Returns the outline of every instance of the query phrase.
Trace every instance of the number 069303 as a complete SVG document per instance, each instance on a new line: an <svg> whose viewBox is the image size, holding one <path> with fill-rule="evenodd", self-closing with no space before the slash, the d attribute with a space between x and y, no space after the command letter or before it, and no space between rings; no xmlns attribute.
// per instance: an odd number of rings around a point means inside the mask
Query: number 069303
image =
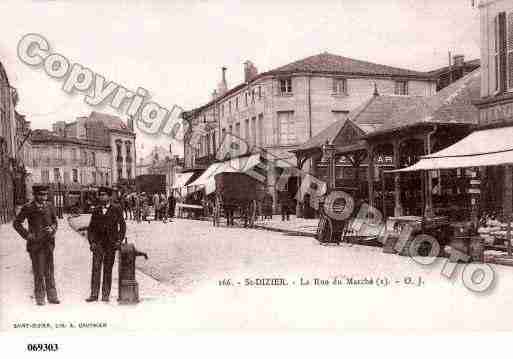
<svg viewBox="0 0 513 359"><path fill-rule="evenodd" d="M33 352L53 352L58 351L59 347L58 348L58 344L51 344L47 343L43 344L44 343L41 343L37 344L28 344L27 346L27 350Z"/></svg>

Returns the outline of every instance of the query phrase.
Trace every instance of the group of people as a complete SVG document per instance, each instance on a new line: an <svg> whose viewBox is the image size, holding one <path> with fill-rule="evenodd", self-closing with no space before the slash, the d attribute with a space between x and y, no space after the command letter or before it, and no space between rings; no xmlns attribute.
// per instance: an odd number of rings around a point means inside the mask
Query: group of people
<svg viewBox="0 0 513 359"><path fill-rule="evenodd" d="M108 187L99 187L97 195L97 200L92 209L92 213L88 228L87 237L92 256L91 275L91 290L90 295L85 301L94 302L99 299L101 286L101 301L109 302L112 283L112 272L116 253L125 237L126 233L126 219L139 220L148 220L149 212L149 206L155 206L155 219L164 221L174 216L176 201L172 195L167 198L163 193L156 193L150 196L145 193L135 193L115 195L113 189ZM46 300L51 304L60 304L54 277L54 259L55 237L58 227L57 217L55 208L49 199L49 187L45 185L34 185L33 190L34 200L23 206L13 222L13 227L26 242L26 249L31 260L34 285L34 295L37 306L46 304ZM28 225L24 226L25 220Z"/></svg>
<svg viewBox="0 0 513 359"><path fill-rule="evenodd" d="M34 285L34 296L37 305L45 305L47 299L50 304L59 304L54 274L54 259L55 237L58 227L56 212L55 208L48 199L48 186L42 185L33 186L34 200L23 206L13 222L13 227L26 242L26 249L31 260ZM89 224L87 237L92 257L91 292L86 301L93 302L98 300L101 286L101 299L105 302L109 302L112 282L112 271L116 252L120 247L126 233L126 224L124 215L120 205L112 200L113 189L101 186L98 190L98 203L94 206ZM24 221L28 221L28 227L24 226ZM103 272L103 281L100 280Z"/></svg>
<svg viewBox="0 0 513 359"><path fill-rule="evenodd" d="M175 214L176 204L176 200L172 193L168 198L164 192L158 193L148 194L145 192L133 192L131 193L122 193L119 197L119 203L126 219L135 220L138 222L145 221L150 221L150 211L153 207L154 215L154 220L160 220L164 222L171 221Z"/></svg>

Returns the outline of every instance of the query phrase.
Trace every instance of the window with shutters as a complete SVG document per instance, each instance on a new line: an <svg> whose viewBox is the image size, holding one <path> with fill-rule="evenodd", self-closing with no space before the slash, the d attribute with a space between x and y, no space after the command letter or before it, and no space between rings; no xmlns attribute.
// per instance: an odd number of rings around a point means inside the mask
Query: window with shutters
<svg viewBox="0 0 513 359"><path fill-rule="evenodd" d="M256 140L256 117L253 117L251 120L251 146L255 146L257 145Z"/></svg>
<svg viewBox="0 0 513 359"><path fill-rule="evenodd" d="M231 124L229 127L229 134L233 134L233 127Z"/></svg>
<svg viewBox="0 0 513 359"><path fill-rule="evenodd" d="M72 169L72 181L75 183L79 182L78 181L78 170L76 169Z"/></svg>
<svg viewBox="0 0 513 359"><path fill-rule="evenodd" d="M290 145L295 143L296 141L294 118L293 119L294 111L287 111L285 112L278 112L279 140L279 145Z"/></svg>
<svg viewBox="0 0 513 359"><path fill-rule="evenodd" d="M238 109L239 108L239 104L238 95L235 99L235 108Z"/></svg>
<svg viewBox="0 0 513 359"><path fill-rule="evenodd" d="M240 139L240 123L236 123L235 128L235 136L239 137Z"/></svg>
<svg viewBox="0 0 513 359"><path fill-rule="evenodd" d="M60 168L54 168L54 183L56 183L60 182L61 178L60 173Z"/></svg>
<svg viewBox="0 0 513 359"><path fill-rule="evenodd" d="M246 119L245 122L245 130L244 128L245 133L244 134L246 143L249 144L250 138L250 132L249 119Z"/></svg>
<svg viewBox="0 0 513 359"><path fill-rule="evenodd" d="M291 94L292 92L292 79L290 78L286 78L284 79L280 79L279 84L280 82L280 87L279 87L281 96L282 95L287 94Z"/></svg>
<svg viewBox="0 0 513 359"><path fill-rule="evenodd" d="M263 118L263 114L259 114L258 117L258 145L262 147L263 145L264 147L264 135Z"/></svg>
<svg viewBox="0 0 513 359"><path fill-rule="evenodd" d="M41 172L41 177L42 183L46 184L49 183L49 170L47 169L42 169Z"/></svg>
<svg viewBox="0 0 513 359"><path fill-rule="evenodd" d="M258 98L261 99L262 97L262 89L260 85L258 88Z"/></svg>
<svg viewBox="0 0 513 359"><path fill-rule="evenodd" d="M500 77L500 48L499 37L500 39L499 30L499 16L494 17L494 41L493 64L494 73L495 87L495 92L499 91Z"/></svg>
<svg viewBox="0 0 513 359"><path fill-rule="evenodd" d="M395 94L398 95L408 95L408 82L406 81L396 81L395 84Z"/></svg>
<svg viewBox="0 0 513 359"><path fill-rule="evenodd" d="M345 79L335 78L333 79L332 88L333 94L340 95L347 95L347 80Z"/></svg>
<svg viewBox="0 0 513 359"><path fill-rule="evenodd" d="M222 143L225 139L226 133L226 129L224 128L223 127L222 132L221 137L222 135L221 141Z"/></svg>
<svg viewBox="0 0 513 359"><path fill-rule="evenodd" d="M507 86L509 91L513 91L513 12L509 12L507 16L506 27L507 37L506 35L507 46L506 44L507 60L507 74L508 84Z"/></svg>

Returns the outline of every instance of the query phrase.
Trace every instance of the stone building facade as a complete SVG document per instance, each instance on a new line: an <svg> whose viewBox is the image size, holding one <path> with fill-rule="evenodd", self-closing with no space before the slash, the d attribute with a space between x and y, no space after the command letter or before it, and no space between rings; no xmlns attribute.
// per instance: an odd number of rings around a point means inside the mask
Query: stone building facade
<svg viewBox="0 0 513 359"><path fill-rule="evenodd" d="M276 160L277 167L296 166L296 160L291 152L334 122L346 118L350 112L365 101L377 90L381 94L403 96L432 96L436 90L436 80L426 73L380 65L326 53L321 53L263 73L258 73L255 65L248 61L243 66L245 82L229 89L226 80L226 69L223 67L222 78L209 103L184 114L194 130L197 126L205 126L205 130L197 143L187 136L184 144L185 168L207 167L214 159L216 151L228 133L239 137L243 143L248 144L248 152L260 152L264 151ZM292 176L290 185L292 193L296 190ZM309 170L310 163L306 163L302 170Z"/></svg>
<svg viewBox="0 0 513 359"><path fill-rule="evenodd" d="M15 133L16 129L15 116L15 108L17 100L17 95L14 89L10 85L6 71L0 61L0 223L4 223L10 220L14 214L14 198L13 167L12 167L16 151L15 142Z"/></svg>
<svg viewBox="0 0 513 359"><path fill-rule="evenodd" d="M93 111L89 116L78 117L75 121L68 123L61 121L52 124L53 131L41 130L34 131L31 137L32 148L32 170L34 182L51 183L59 183L87 185L113 185L135 179L135 164L136 160L135 143L135 135L131 121L127 125L118 117Z"/></svg>

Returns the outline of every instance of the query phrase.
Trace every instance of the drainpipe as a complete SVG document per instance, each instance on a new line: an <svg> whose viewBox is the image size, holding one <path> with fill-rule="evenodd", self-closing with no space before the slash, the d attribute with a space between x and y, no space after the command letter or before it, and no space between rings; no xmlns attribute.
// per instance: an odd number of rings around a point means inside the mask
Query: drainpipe
<svg viewBox="0 0 513 359"><path fill-rule="evenodd" d="M425 176L425 208L424 215L429 218L434 216L433 210L432 195L431 186L432 188L432 182L431 171L427 170ZM427 134L426 141L425 150L426 154L431 154L431 139L438 129L438 125L434 124L432 130Z"/></svg>

